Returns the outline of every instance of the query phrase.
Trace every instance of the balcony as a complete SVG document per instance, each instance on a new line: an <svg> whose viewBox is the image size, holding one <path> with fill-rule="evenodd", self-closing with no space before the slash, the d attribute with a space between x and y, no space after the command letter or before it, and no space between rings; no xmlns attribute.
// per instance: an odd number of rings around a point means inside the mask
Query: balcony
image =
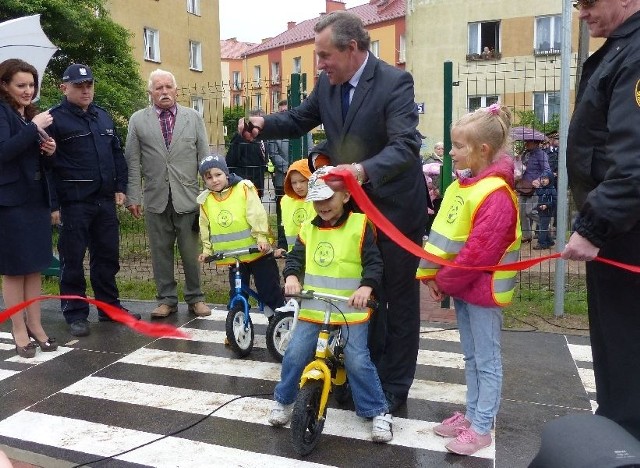
<svg viewBox="0 0 640 468"><path fill-rule="evenodd" d="M484 61L499 60L502 56L500 52L493 50L488 50L490 51L485 51L481 53L472 53L466 55L466 61Z"/></svg>

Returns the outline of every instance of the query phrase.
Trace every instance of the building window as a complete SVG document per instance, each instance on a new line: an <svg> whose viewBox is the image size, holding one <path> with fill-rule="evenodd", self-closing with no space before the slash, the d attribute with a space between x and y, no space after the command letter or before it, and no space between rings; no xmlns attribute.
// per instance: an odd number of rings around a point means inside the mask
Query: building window
<svg viewBox="0 0 640 468"><path fill-rule="evenodd" d="M278 110L278 104L280 100L280 92L278 91L272 91L271 96L271 108L274 112Z"/></svg>
<svg viewBox="0 0 640 468"><path fill-rule="evenodd" d="M292 72L295 73L300 74L301 72L302 67L301 64L301 57L297 57L293 58L293 63Z"/></svg>
<svg viewBox="0 0 640 468"><path fill-rule="evenodd" d="M199 116L204 116L204 101L202 97L198 96L192 96L191 99L191 107L195 110L201 115Z"/></svg>
<svg viewBox="0 0 640 468"><path fill-rule="evenodd" d="M280 63L278 62L272 62L271 65L271 76L272 84L279 84L281 79L280 74Z"/></svg>
<svg viewBox="0 0 640 468"><path fill-rule="evenodd" d="M193 41L189 41L190 53L190 69L200 71L202 71L202 50L200 42Z"/></svg>
<svg viewBox="0 0 640 468"><path fill-rule="evenodd" d="M371 41L370 46L370 50L372 54L373 55L377 58L381 57L380 56L380 45L379 41Z"/></svg>
<svg viewBox="0 0 640 468"><path fill-rule="evenodd" d="M160 62L160 54L159 35L159 31L149 28L144 28L144 59L149 61Z"/></svg>
<svg viewBox="0 0 640 468"><path fill-rule="evenodd" d="M187 0L187 9L188 13L189 13L200 16L200 0Z"/></svg>
<svg viewBox="0 0 640 468"><path fill-rule="evenodd" d="M239 71L236 71L232 72L232 89L237 91L241 89L242 83L241 72Z"/></svg>
<svg viewBox="0 0 640 468"><path fill-rule="evenodd" d="M539 55L560 54L562 27L562 20L561 15L555 15L553 16L537 17L535 21L534 54Z"/></svg>
<svg viewBox="0 0 640 468"><path fill-rule="evenodd" d="M479 108L483 107L487 107L493 104L498 102L499 98L497 95L488 95L484 96L470 96L468 99L468 111L472 112Z"/></svg>
<svg viewBox="0 0 640 468"><path fill-rule="evenodd" d="M398 63L405 63L406 59L406 40L404 35L400 35L399 40L399 48L398 59Z"/></svg>
<svg viewBox="0 0 640 468"><path fill-rule="evenodd" d="M255 100L253 108L256 109L262 109L262 95L261 93L257 93L256 95L255 93Z"/></svg>
<svg viewBox="0 0 640 468"><path fill-rule="evenodd" d="M241 106L241 95L239 94L234 94L233 97L233 103L234 107L238 107Z"/></svg>
<svg viewBox="0 0 640 468"><path fill-rule="evenodd" d="M254 87L260 87L261 85L261 66L257 65L255 65L253 71L254 71L253 75L254 81Z"/></svg>
<svg viewBox="0 0 640 468"><path fill-rule="evenodd" d="M543 123L547 123L555 117L560 116L560 93L556 91L551 92L538 92L534 93L534 113L537 119Z"/></svg>
<svg viewBox="0 0 640 468"><path fill-rule="evenodd" d="M469 23L468 28L469 35L467 60L487 60L500 58L500 21L492 21L490 22L483 22Z"/></svg>

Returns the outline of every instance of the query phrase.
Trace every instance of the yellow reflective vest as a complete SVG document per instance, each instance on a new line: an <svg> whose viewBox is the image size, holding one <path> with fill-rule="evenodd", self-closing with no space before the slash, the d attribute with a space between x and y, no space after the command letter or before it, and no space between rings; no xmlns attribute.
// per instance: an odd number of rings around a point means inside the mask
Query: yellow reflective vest
<svg viewBox="0 0 640 468"><path fill-rule="evenodd" d="M257 241L251 234L251 226L247 220L247 201L244 187L240 183L230 189L222 199L216 199L213 194L209 194L202 205L202 209L205 213L209 221L210 242L216 252L226 252L253 247L257 248ZM239 256L241 262L250 262L264 255L262 252ZM227 265L235 263L235 258L226 258L216 262L216 265ZM250 190L255 190L252 185Z"/></svg>
<svg viewBox="0 0 640 468"><path fill-rule="evenodd" d="M453 260L460 251L467 240L473 225L474 217L477 209L492 192L507 186L517 213L518 205L518 199L515 193L501 177L488 177L479 180L473 184L462 187L457 179L446 190L439 212L431 228L428 241L424 248L428 252L446 260ZM492 295L496 305L503 306L509 304L512 299L516 282L517 271L509 271L492 272ZM498 264L510 263L519 260L519 250L522 237L518 213L515 240L511 243ZM421 259L416 275L418 279L433 279L441 266L425 259Z"/></svg>
<svg viewBox="0 0 640 468"><path fill-rule="evenodd" d="M338 227L320 228L306 221L302 226L299 235L305 246L305 266L304 289L347 297L360 287L363 272L361 251L367 220L365 214L351 213L345 223ZM306 321L320 323L324 321L325 310L331 310L331 324L358 323L366 322L370 317L371 309L356 309L342 302L336 304L343 313L338 312L335 307L322 300L306 300L302 301L299 318Z"/></svg>
<svg viewBox="0 0 640 468"><path fill-rule="evenodd" d="M281 199L281 204L282 222L288 246L290 252L294 245L302 224L304 222L308 220L312 220L316 214L313 206L313 202L307 201L303 199L295 199L285 194Z"/></svg>

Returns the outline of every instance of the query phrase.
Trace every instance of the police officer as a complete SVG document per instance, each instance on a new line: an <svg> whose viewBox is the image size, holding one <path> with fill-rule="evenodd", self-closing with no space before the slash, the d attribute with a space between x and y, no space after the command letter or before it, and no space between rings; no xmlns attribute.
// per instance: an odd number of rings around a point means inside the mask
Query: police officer
<svg viewBox="0 0 640 468"><path fill-rule="evenodd" d="M105 110L93 104L94 90L94 80L90 68L81 64L73 64L65 70L60 88L64 96L60 104L50 110L56 124L47 128L58 144L53 161L55 194L53 219L61 225L58 247L60 258L60 294L86 296L86 285L83 263L87 247L90 255L90 278L96 299L121 307L115 276L119 269L119 223L116 213L116 205L124 204L127 184L127 166L119 140L115 133L113 120ZM77 300L61 300L61 307L70 332L73 336L86 336L90 334L88 318L89 306L86 302ZM99 321L110 321L109 317L99 310ZM140 319L140 314L132 314L136 319Z"/></svg>

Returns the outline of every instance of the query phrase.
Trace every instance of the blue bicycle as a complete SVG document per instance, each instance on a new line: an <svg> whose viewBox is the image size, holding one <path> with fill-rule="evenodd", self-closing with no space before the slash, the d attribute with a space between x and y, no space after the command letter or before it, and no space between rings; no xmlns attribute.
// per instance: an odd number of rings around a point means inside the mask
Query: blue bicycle
<svg viewBox="0 0 640 468"><path fill-rule="evenodd" d="M248 298L252 298L257 302L259 311L269 318L273 317L274 311L261 300L257 292L247 284L243 284L240 269L240 256L247 254L260 252L258 248L254 247L233 251L215 253L205 259L206 262L219 261L225 258L235 258L235 264L232 268L234 279L234 293L229 302L225 326L227 341L234 353L240 357L246 357L252 351L254 344L254 328L250 314L251 307ZM272 341L273 335L267 334L266 339L268 350L276 349ZM281 355L274 355L275 358L281 360Z"/></svg>

